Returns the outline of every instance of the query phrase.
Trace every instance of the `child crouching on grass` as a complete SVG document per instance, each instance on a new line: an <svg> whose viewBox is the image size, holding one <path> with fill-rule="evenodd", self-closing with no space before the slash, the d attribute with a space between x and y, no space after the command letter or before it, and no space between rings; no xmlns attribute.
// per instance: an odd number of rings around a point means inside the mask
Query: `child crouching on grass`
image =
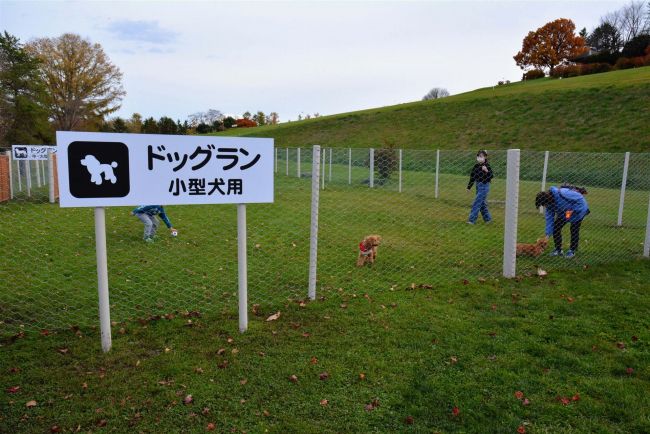
<svg viewBox="0 0 650 434"><path fill-rule="evenodd" d="M177 233L176 229L173 228L171 223L164 210L163 206L159 205L143 205L134 209L130 214L139 218L144 224L144 241L149 242L153 242L153 238L160 223L156 217L158 215L170 230L174 237Z"/></svg>

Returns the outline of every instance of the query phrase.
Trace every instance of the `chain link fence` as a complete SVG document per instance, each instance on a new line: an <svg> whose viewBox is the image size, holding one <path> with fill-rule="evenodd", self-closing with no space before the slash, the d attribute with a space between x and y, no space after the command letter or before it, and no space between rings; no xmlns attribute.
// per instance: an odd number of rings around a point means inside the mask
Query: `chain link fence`
<svg viewBox="0 0 650 434"><path fill-rule="evenodd" d="M283 309L286 304L308 298L312 182L318 181L317 296L330 291L374 291L431 288L440 283L480 281L503 275L507 151L487 151L493 175L485 201L487 224L478 206L475 224L468 224L477 186L468 191L469 174L477 160L474 151L325 148L275 148L275 203L247 205L248 276L249 311L262 316ZM97 279L92 209L61 208L50 200L48 164L10 161L11 174L9 198L0 204L0 335L8 335L20 330L95 326L97 322ZM130 214L131 208L117 207L106 209L106 222L111 318L115 323L175 315L215 314L235 320L237 309L237 221L235 205L165 206L167 214L180 235L173 237L161 227L153 244L142 241L143 224ZM650 154L552 153L525 151L520 152L517 241L530 244L545 234L545 218L533 202L538 191L567 183L586 188L590 210L581 227L579 252L574 258L550 257L553 241L540 257L518 257L517 274L527 274L626 260L642 255L650 242L647 237L650 178ZM383 237L373 266L356 267L361 241L371 233ZM317 157L318 179L313 179L314 151ZM566 245L570 237L568 224L564 231Z"/></svg>

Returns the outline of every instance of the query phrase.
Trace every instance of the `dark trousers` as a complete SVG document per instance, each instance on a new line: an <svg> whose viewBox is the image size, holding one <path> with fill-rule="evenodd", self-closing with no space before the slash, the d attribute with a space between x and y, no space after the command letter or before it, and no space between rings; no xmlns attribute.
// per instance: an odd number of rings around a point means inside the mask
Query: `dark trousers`
<svg viewBox="0 0 650 434"><path fill-rule="evenodd" d="M562 228L568 221L562 216L558 216L555 221L554 224L553 236L556 250L562 250ZM577 252L579 241L579 236L580 228L582 220L575 222L571 223L570 230L571 236L571 240L570 249Z"/></svg>

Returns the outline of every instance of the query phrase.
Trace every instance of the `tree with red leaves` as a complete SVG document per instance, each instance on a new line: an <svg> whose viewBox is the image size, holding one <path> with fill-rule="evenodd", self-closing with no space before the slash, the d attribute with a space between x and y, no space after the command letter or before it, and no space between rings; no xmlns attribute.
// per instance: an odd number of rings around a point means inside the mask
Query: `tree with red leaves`
<svg viewBox="0 0 650 434"><path fill-rule="evenodd" d="M534 31L529 32L523 41L522 48L514 57L517 65L522 69L526 69L531 67L540 69L545 68L549 68L549 73L553 71L554 67L580 55L586 50L585 44L585 40L581 37L575 34L575 25L572 20L561 18L548 23Z"/></svg>

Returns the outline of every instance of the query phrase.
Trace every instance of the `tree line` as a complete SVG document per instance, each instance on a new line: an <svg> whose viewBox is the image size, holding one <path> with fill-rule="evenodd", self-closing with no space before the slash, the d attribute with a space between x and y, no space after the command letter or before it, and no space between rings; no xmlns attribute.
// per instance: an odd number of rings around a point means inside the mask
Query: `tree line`
<svg viewBox="0 0 650 434"><path fill-rule="evenodd" d="M254 115L247 111L240 117L222 114L219 110L211 109L189 115L183 122L166 116L156 119L135 113L128 119L110 116L119 110L126 93L122 85L123 74L117 66L112 63L100 45L70 32L54 38L39 38L24 44L16 37L5 31L0 35L0 145L9 145L17 143L53 143L55 131L90 131L162 134L204 134L232 128L240 128L279 124L278 112L265 113L259 110Z"/></svg>
<svg viewBox="0 0 650 434"><path fill-rule="evenodd" d="M625 69L633 67L650 65L650 2L632 1L627 5L600 18L600 23L589 33L585 27L576 34L576 27L572 20L563 18L550 22L534 31L529 32L523 41L521 50L514 57L516 64L526 71L524 79L540 78L549 75L555 77L563 77L608 71L614 69Z"/></svg>

